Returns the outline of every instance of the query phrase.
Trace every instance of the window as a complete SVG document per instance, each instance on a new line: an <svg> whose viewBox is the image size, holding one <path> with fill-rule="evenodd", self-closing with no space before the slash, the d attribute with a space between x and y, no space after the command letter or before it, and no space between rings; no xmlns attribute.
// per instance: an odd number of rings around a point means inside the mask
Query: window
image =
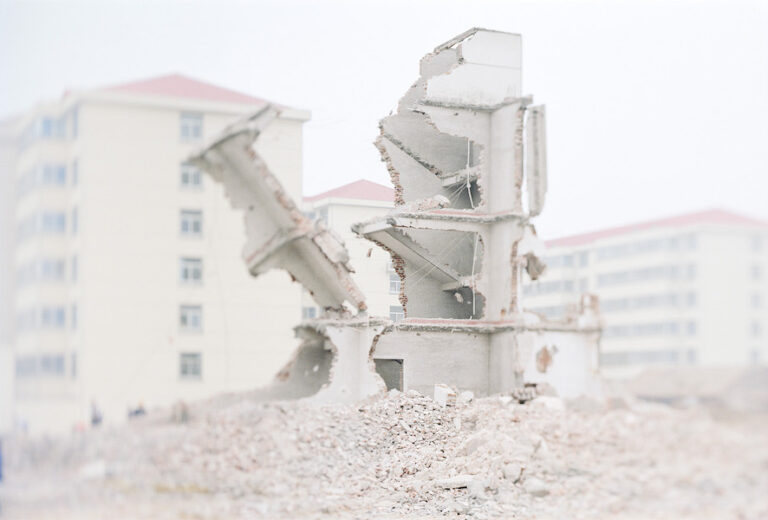
<svg viewBox="0 0 768 520"><path fill-rule="evenodd" d="M681 360L682 354L688 357L689 353L684 351L672 350L654 350L652 351L628 351L602 352L600 356L600 363L605 366L616 366L646 364L677 364Z"/></svg>
<svg viewBox="0 0 768 520"><path fill-rule="evenodd" d="M71 315L71 328L72 330L76 330L78 325L78 309L77 304L72 304L70 313Z"/></svg>
<svg viewBox="0 0 768 520"><path fill-rule="evenodd" d="M73 255L71 259L71 281L75 282L76 281L78 280L78 259L77 255Z"/></svg>
<svg viewBox="0 0 768 520"><path fill-rule="evenodd" d="M36 278L36 264L33 262L29 262L17 268L16 275L16 283L18 287L23 287L23 286L34 282Z"/></svg>
<svg viewBox="0 0 768 520"><path fill-rule="evenodd" d="M78 160L75 158L72 162L71 166L71 170L72 186L77 186L79 182L79 167Z"/></svg>
<svg viewBox="0 0 768 520"><path fill-rule="evenodd" d="M62 234L66 232L66 215L62 212L43 212L40 219L41 225L41 230L43 233L58 234Z"/></svg>
<svg viewBox="0 0 768 520"><path fill-rule="evenodd" d="M761 278L762 272L761 266L757 264L753 264L751 267L751 278L754 280L758 280Z"/></svg>
<svg viewBox="0 0 768 520"><path fill-rule="evenodd" d="M404 311L402 306L390 306L390 319L394 322L398 322L404 318Z"/></svg>
<svg viewBox="0 0 768 520"><path fill-rule="evenodd" d="M37 314L35 309L26 309L28 310L21 311L17 313L17 331L21 333L28 331L33 330L37 327Z"/></svg>
<svg viewBox="0 0 768 520"><path fill-rule="evenodd" d="M759 235L755 235L751 237L751 241L752 251L755 252L759 252L762 250L763 244L762 237Z"/></svg>
<svg viewBox="0 0 768 520"><path fill-rule="evenodd" d="M756 338L761 336L762 334L762 328L761 323L757 321L753 321L750 326L751 336Z"/></svg>
<svg viewBox="0 0 768 520"><path fill-rule="evenodd" d="M79 120L78 122L79 116L78 107L76 106L71 109L71 138L78 138L79 124Z"/></svg>
<svg viewBox="0 0 768 520"><path fill-rule="evenodd" d="M77 371L78 367L77 360L77 352L72 352L70 355L70 375L73 380L77 377Z"/></svg>
<svg viewBox="0 0 768 520"><path fill-rule="evenodd" d="M79 208L75 207L71 209L71 231L74 236L78 233L78 227L79 223L78 216L78 209Z"/></svg>
<svg viewBox="0 0 768 520"><path fill-rule="evenodd" d="M202 259L198 258L180 258L180 281L183 283L201 283L202 279Z"/></svg>
<svg viewBox="0 0 768 520"><path fill-rule="evenodd" d="M758 309L762 307L762 299L760 294L758 293L754 293L752 294L751 295L751 307L754 309Z"/></svg>
<svg viewBox="0 0 768 520"><path fill-rule="evenodd" d="M566 315L567 309L566 305L555 305L551 306L534 307L524 310L544 315L547 319L562 319ZM602 301L601 303L601 311L602 309Z"/></svg>
<svg viewBox="0 0 768 520"><path fill-rule="evenodd" d="M40 373L46 375L54 375L59 376L64 375L65 370L64 369L64 355L41 355L39 365Z"/></svg>
<svg viewBox="0 0 768 520"><path fill-rule="evenodd" d="M65 260L45 258L40 261L40 277L42 281L60 281L64 279L65 273Z"/></svg>
<svg viewBox="0 0 768 520"><path fill-rule="evenodd" d="M400 277L396 272L390 270L389 277L389 294L399 294L401 290L401 285L402 281Z"/></svg>
<svg viewBox="0 0 768 520"><path fill-rule="evenodd" d="M184 141L190 141L202 139L202 132L203 118L201 114L185 113L180 114L180 138Z"/></svg>
<svg viewBox="0 0 768 520"><path fill-rule="evenodd" d="M199 169L192 165L187 163L182 163L180 172L181 176L181 181L180 183L182 188L193 189L200 189L202 186L202 173Z"/></svg>
<svg viewBox="0 0 768 520"><path fill-rule="evenodd" d="M694 264L684 266L672 265L661 265L643 268L630 271L624 271L599 274L597 278L597 286L606 286L663 279L672 280L678 280L683 270L689 278L695 277L696 268Z"/></svg>
<svg viewBox="0 0 768 520"><path fill-rule="evenodd" d="M627 325L614 325L605 327L604 332L604 337L632 337L655 336L662 336L677 335L681 329L678 323L674 322L652 322L648 323L642 323Z"/></svg>
<svg viewBox="0 0 768 520"><path fill-rule="evenodd" d="M53 118L49 117L42 117L40 121L40 137L52 137L54 133L54 122Z"/></svg>
<svg viewBox="0 0 768 520"><path fill-rule="evenodd" d="M37 369L37 361L35 357L31 356L26 356L22 357L17 357L15 365L17 377L28 377L36 375Z"/></svg>
<svg viewBox="0 0 768 520"><path fill-rule="evenodd" d="M316 318L316 307L303 307L302 310L302 319L312 319Z"/></svg>
<svg viewBox="0 0 768 520"><path fill-rule="evenodd" d="M691 321L687 323L687 334L690 335L696 335L697 331L697 323L692 321Z"/></svg>
<svg viewBox="0 0 768 520"><path fill-rule="evenodd" d="M180 217L180 232L182 236L195 237L202 237L202 211L198 210L181 210Z"/></svg>
<svg viewBox="0 0 768 520"><path fill-rule="evenodd" d="M202 374L201 359L201 353L180 353L179 375L183 379L200 379Z"/></svg>
<svg viewBox="0 0 768 520"><path fill-rule="evenodd" d="M24 218L18 222L17 227L17 233L16 237L19 242L21 242L33 236L37 233L38 229L38 224L37 215L31 215Z"/></svg>
<svg viewBox="0 0 768 520"><path fill-rule="evenodd" d="M59 164L45 164L42 168L42 176L40 180L40 184L47 186L66 186L66 166Z"/></svg>
<svg viewBox="0 0 768 520"><path fill-rule="evenodd" d="M202 306L198 305L180 305L179 322L179 326L181 330L198 332L202 330Z"/></svg>
<svg viewBox="0 0 768 520"><path fill-rule="evenodd" d="M40 324L41 328L58 329L63 329L65 326L65 308L62 306L45 306L40 309Z"/></svg>
<svg viewBox="0 0 768 520"><path fill-rule="evenodd" d="M523 294L528 295L544 294L562 292L572 292L574 289L574 282L569 280L557 280L553 281L537 281L523 286Z"/></svg>

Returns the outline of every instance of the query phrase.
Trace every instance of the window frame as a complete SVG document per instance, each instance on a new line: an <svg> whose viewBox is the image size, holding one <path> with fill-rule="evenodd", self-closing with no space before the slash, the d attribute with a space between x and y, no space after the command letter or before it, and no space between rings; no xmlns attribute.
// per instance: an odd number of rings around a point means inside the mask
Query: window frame
<svg viewBox="0 0 768 520"><path fill-rule="evenodd" d="M197 381L202 380L202 352L186 352L179 352L179 358L178 373L179 379ZM196 368L196 370L189 370L192 368Z"/></svg>
<svg viewBox="0 0 768 520"><path fill-rule="evenodd" d="M179 283L186 285L201 285L203 281L203 273L204 265L202 257L179 257ZM197 277L192 276L195 272L199 272L199 276ZM191 276L184 276L189 272Z"/></svg>
<svg viewBox="0 0 768 520"><path fill-rule="evenodd" d="M203 332L203 306L199 304L179 304L178 321L178 331L185 333L193 333L197 334ZM190 317L196 317L197 325L193 326Z"/></svg>

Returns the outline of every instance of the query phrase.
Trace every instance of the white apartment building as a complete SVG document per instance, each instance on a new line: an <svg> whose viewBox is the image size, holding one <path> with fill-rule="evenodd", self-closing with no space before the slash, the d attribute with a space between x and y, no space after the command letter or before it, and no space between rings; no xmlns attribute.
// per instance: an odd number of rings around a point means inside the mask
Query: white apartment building
<svg viewBox="0 0 768 520"><path fill-rule="evenodd" d="M394 192L392 188L364 180L360 180L325 192L303 199L304 211L311 218L321 219L331 229L343 239L350 255L351 263L355 270L353 277L366 298L369 315L388 317L396 321L403 317L403 309L399 301L401 279L392 268L390 255L386 251L351 231L352 224L384 215L394 207ZM302 318L312 318L320 315L321 309L317 308L309 294L305 292L303 297Z"/></svg>
<svg viewBox="0 0 768 520"><path fill-rule="evenodd" d="M178 75L173 75L111 87L66 93L60 100L36 108L3 127L2 185L13 187L12 211L5 210L1 251L12 251L4 271L11 287L2 287L10 304L0 325L13 322L13 408L10 413L15 427L32 431L67 431L89 423L93 406L99 409L107 423L124 420L127 410L140 404L147 408L257 386L268 381L289 357L294 344L292 327L301 311L301 288L280 271L255 279L248 274L240 257L245 235L242 216L230 208L221 188L184 161L193 149L237 119L264 104L263 100ZM286 108L260 139L259 152L293 198L300 201L302 185L302 127L310 113Z"/></svg>
<svg viewBox="0 0 768 520"><path fill-rule="evenodd" d="M522 299L524 308L555 318L565 317L583 292L598 294L604 323L601 356L602 371L607 376L630 377L646 367L685 365L736 366L767 362L768 353L768 223L720 210L712 210L567 237L547 242L546 272L538 281L525 280Z"/></svg>
<svg viewBox="0 0 768 520"><path fill-rule="evenodd" d="M11 176L0 173L0 435L11 430L13 423L13 383L14 379L13 362L14 307L10 295L13 289L14 279L13 240L15 224L14 205L14 180ZM14 144L14 136L11 130L14 124L13 120L0 121L0 172L4 173L11 170L15 161L16 150Z"/></svg>

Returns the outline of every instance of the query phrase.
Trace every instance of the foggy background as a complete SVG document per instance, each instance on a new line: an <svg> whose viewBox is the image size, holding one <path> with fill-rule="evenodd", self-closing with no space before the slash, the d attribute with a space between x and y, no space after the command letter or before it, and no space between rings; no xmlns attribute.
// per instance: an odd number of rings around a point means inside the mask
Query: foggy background
<svg viewBox="0 0 768 520"><path fill-rule="evenodd" d="M475 25L523 34L524 91L547 105L548 154L550 185L546 210L536 223L544 238L714 207L728 208L759 218L768 218L764 200L768 185L768 6L762 2L428 2L101 2L2 2L0 11L0 116L16 114L46 99L58 98L67 88L93 88L175 72L313 112L304 130L304 191L309 195L362 178L389 185L387 172L372 144L380 120L418 76L417 61L439 43Z"/></svg>

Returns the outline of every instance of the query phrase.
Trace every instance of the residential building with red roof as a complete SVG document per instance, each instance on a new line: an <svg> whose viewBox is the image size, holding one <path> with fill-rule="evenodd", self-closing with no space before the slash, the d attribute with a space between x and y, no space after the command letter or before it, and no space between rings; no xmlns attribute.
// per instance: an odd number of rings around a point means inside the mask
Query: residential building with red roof
<svg viewBox="0 0 768 520"><path fill-rule="evenodd" d="M107 423L123 421L126 410L143 403L146 408L205 397L215 393L251 388L267 381L285 363L295 345L291 328L301 314L301 288L279 272L251 278L241 259L244 236L242 211L233 209L222 189L185 160L193 150L235 121L265 105L264 99L177 74L97 88L69 91L60 99L34 108L3 127L1 176L12 191L12 208L4 207L2 249L10 245L9 262L2 262L3 278L13 281L12 304L0 307L15 327L12 341L12 423L30 431L66 431L89 423L92 405L100 410ZM302 128L310 113L283 106L281 115L261 136L258 149L291 197L302 200ZM0 370L4 379L8 362L3 355Z"/></svg>
<svg viewBox="0 0 768 520"><path fill-rule="evenodd" d="M628 377L647 367L668 366L741 366L768 362L768 223L729 211L714 209L642 222L559 238L547 241L547 271L538 281L524 280L521 298L524 308L553 317L565 317L583 293L598 294L605 326L601 346L602 371L609 376Z"/></svg>

